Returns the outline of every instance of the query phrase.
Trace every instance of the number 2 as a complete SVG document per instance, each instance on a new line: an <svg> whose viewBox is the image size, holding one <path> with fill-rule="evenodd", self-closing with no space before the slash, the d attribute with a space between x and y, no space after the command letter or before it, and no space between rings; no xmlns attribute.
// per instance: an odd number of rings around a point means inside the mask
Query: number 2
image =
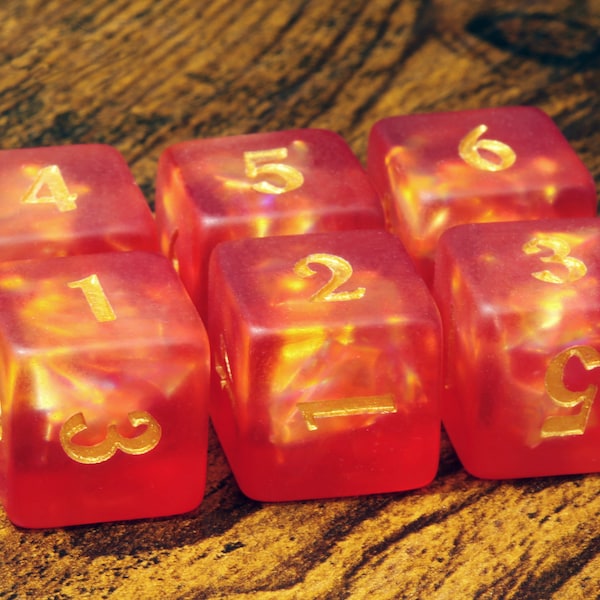
<svg viewBox="0 0 600 600"><path fill-rule="evenodd" d="M548 395L559 407L570 408L580 405L581 409L578 413L570 415L557 415L549 416L543 423L541 434L542 438L582 435L586 429L593 402L597 393L597 386L592 384L583 391L571 391L566 388L563 381L566 364L572 356L577 356L587 371L600 366L600 355L595 349L588 346L574 346L559 353L550 361L545 378L545 385Z"/></svg>
<svg viewBox="0 0 600 600"><path fill-rule="evenodd" d="M282 194L301 187L304 181L303 174L293 167L279 162L273 162L286 159L288 155L288 150L284 147L265 150L244 152L245 172L246 176L252 179L255 179L262 175L273 175L277 176L283 180L283 185L276 185L264 180L255 183L251 186L253 190L267 194Z"/></svg>
<svg viewBox="0 0 600 600"><path fill-rule="evenodd" d="M294 272L299 276L304 278L316 275L316 272L308 265L311 263L321 264L329 269L331 273L329 281L310 297L310 301L317 302L344 301L359 299L363 297L366 291L364 287L359 287L352 291L336 292L335 290L342 285L347 282L352 275L353 271L350 263L341 257L335 255L323 253L316 253L305 257L297 262L294 267Z"/></svg>

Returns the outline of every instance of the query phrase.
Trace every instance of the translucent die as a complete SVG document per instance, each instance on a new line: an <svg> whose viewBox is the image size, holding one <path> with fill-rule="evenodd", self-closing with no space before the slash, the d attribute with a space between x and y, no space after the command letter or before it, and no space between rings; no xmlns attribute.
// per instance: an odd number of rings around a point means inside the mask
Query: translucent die
<svg viewBox="0 0 600 600"><path fill-rule="evenodd" d="M0 468L3 500L10 520L23 527L50 527L175 514L192 509L200 503L204 488L207 435L207 403L209 368L208 339L203 325L169 261L160 255L136 252L100 254L0 264L0 349L1 355Z"/></svg>
<svg viewBox="0 0 600 600"><path fill-rule="evenodd" d="M441 237L436 261L435 294L442 315L445 339L445 384L441 409L444 425L466 469L474 475L489 478L509 478L591 472L600 470L600 407L597 397L600 373L600 223L597 219L567 219L535 222L465 225L450 230Z"/></svg>
<svg viewBox="0 0 600 600"><path fill-rule="evenodd" d="M39 258L129 250L159 251L158 235L152 214L125 161L116 149L105 145L81 145L75 146L32 148L0 151L0 262L30 258Z"/></svg>
<svg viewBox="0 0 600 600"><path fill-rule="evenodd" d="M595 216L597 202L595 186L590 174L557 127L547 115L534 107L505 107L446 113L420 114L387 118L376 123L371 132L368 151L368 172L380 194L386 211L389 229L400 237L423 277L431 284L433 277L433 260L438 239L443 232L454 225L477 222L499 222L520 220Z"/></svg>
<svg viewBox="0 0 600 600"><path fill-rule="evenodd" d="M206 304L207 267L210 253L216 244L225 240L350 229L384 228L383 213L378 197L359 162L343 139L331 131L306 129L184 142L170 147L161 156L158 169L156 211L163 251L174 260L184 284L204 316Z"/></svg>
<svg viewBox="0 0 600 600"><path fill-rule="evenodd" d="M210 263L209 334L213 356L211 417L240 488L250 497L272 501L366 494L410 489L429 484L437 471L440 429L438 410L440 371L440 324L436 306L397 238L383 231L359 231L232 241L217 246Z"/></svg>

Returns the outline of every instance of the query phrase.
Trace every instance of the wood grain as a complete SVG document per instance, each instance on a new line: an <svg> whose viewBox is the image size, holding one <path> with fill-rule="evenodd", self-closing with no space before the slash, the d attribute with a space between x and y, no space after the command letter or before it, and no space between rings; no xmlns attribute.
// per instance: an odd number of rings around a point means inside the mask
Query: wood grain
<svg viewBox="0 0 600 600"><path fill-rule="evenodd" d="M538 105L552 116L596 178L600 182L600 2L596 0L533 0L527 4L513 0L302 0L286 2L252 0L90 0L86 3L61 0L5 0L0 7L0 128L3 148L93 142L113 144L123 153L151 203L157 157L167 145L186 139L299 127L322 127L340 132L364 161L368 129L377 119L396 114L518 104ZM600 598L600 476L593 475L496 482L477 480L464 473L445 437L438 476L431 486L414 492L338 500L274 504L255 503L240 495L212 432L207 492L202 507L190 514L173 518L40 531L15 529L0 510L0 598L264 598L549 599L566 600Z"/></svg>

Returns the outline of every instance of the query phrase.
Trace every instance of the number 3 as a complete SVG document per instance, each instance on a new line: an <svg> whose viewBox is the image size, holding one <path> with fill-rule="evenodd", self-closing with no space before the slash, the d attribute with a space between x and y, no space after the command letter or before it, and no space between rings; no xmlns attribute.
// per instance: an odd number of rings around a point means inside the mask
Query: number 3
<svg viewBox="0 0 600 600"><path fill-rule="evenodd" d="M148 452L155 448L161 437L161 428L157 421L148 413L143 411L133 411L127 415L132 426L137 427L141 425L146 425L147 429L137 437L129 438L123 437L118 433L114 424L110 425L105 439L97 444L89 446L73 443L72 438L79 433L88 429L83 413L77 413L68 419L60 429L60 442L66 454L74 461L85 464L97 464L108 460L119 450L131 455L140 455Z"/></svg>
<svg viewBox="0 0 600 600"><path fill-rule="evenodd" d="M543 248L549 249L554 253L550 256L543 256L539 259L544 262L562 265L567 269L567 275L564 277L557 275L548 270L539 271L531 273L534 278L548 283L559 284L574 282L583 277L587 272L587 267L582 261L576 258L569 256L571 249L567 242L557 237L551 236L541 238L536 236L523 245L522 249L525 254L536 254L542 251Z"/></svg>
<svg viewBox="0 0 600 600"><path fill-rule="evenodd" d="M258 192L268 194L280 194L294 190L302 186L304 179L302 173L293 167L277 162L265 162L268 161L280 161L286 159L288 155L288 150L284 147L266 150L244 152L245 172L247 177L254 179L262 175L275 175L282 179L284 183L283 185L275 185L265 180L260 181L251 185L252 189ZM258 165L259 162L264 164Z"/></svg>

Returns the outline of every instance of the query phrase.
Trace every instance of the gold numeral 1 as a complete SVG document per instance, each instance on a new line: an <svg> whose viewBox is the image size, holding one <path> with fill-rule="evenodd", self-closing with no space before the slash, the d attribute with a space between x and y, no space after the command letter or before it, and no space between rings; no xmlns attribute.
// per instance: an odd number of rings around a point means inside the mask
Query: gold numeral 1
<svg viewBox="0 0 600 600"><path fill-rule="evenodd" d="M77 198L77 193L70 193L65 182L59 167L56 165L51 165L40 169L33 183L23 198L21 202L27 204L54 203L60 212L64 212L74 210L78 207L75 202ZM38 195L45 185L51 195L46 196L40 196Z"/></svg>
<svg viewBox="0 0 600 600"><path fill-rule="evenodd" d="M550 256L543 256L539 258L543 262L557 264L564 266L567 270L566 277L557 275L549 270L537 271L530 274L535 278L542 281L555 284L562 284L576 281L586 275L587 269L585 263L576 258L569 256L571 249L568 243L562 239L551 235L541 237L534 237L523 245L522 249L525 254L536 254L540 252L545 248L551 250L553 254Z"/></svg>
<svg viewBox="0 0 600 600"><path fill-rule="evenodd" d="M293 167L273 161L280 161L286 159L288 155L288 150L284 147L274 149L255 151L250 151L244 152L245 172L246 176L252 179L267 175L277 176L283 180L283 185L276 185L264 180L254 183L251 187L256 191L267 194L280 194L294 190L302 186L304 179L302 173Z"/></svg>
<svg viewBox="0 0 600 600"><path fill-rule="evenodd" d="M75 289L80 287L97 321L102 322L115 320L116 316L112 307L104 292L97 275L93 274L86 278L68 283L68 287Z"/></svg>
<svg viewBox="0 0 600 600"><path fill-rule="evenodd" d="M564 384L564 371L567 363L571 357L577 356L587 371L600 366L600 354L593 348L586 346L574 346L559 353L551 360L545 375L545 387L549 396L559 407L570 408L580 405L581 409L578 413L571 415L557 415L548 417L543 424L541 434L542 438L582 435L585 431L594 399L597 393L597 386L593 384L589 385L584 391L572 391L567 389Z"/></svg>
<svg viewBox="0 0 600 600"><path fill-rule="evenodd" d="M68 419L61 428L59 436L61 445L66 454L74 461L85 464L97 464L108 460L119 450L127 454L136 455L144 454L155 448L160 440L162 433L159 423L148 413L144 411L133 411L128 414L128 418L132 426L137 427L141 425L147 425L146 430L138 436L131 438L123 437L118 433L114 424L109 425L105 439L94 445L88 446L75 443L71 439L79 433L88 429L83 413L77 413Z"/></svg>
<svg viewBox="0 0 600 600"><path fill-rule="evenodd" d="M393 395L389 394L381 396L367 396L348 398L337 400L331 400L308 402L304 402L297 405L305 420L309 430L315 430L318 428L317 419L357 415L380 414L388 414L397 412Z"/></svg>
<svg viewBox="0 0 600 600"><path fill-rule="evenodd" d="M310 301L318 302L345 301L359 299L365 295L366 291L365 287L359 287L352 291L336 292L335 290L342 285L347 282L352 275L353 270L349 262L339 256L325 253L315 253L301 259L295 264L294 269L295 274L304 278L313 276L317 273L308 265L312 263L320 264L328 268L331 274L329 281L310 297Z"/></svg>
<svg viewBox="0 0 600 600"><path fill-rule="evenodd" d="M460 157L468 164L473 167L482 170L494 172L507 169L513 165L516 160L516 154L512 148L506 144L497 140L487 139L479 139L489 128L485 125L481 124L469 132L460 142L458 149ZM498 157L498 161L491 160L481 155L480 150L484 150Z"/></svg>

